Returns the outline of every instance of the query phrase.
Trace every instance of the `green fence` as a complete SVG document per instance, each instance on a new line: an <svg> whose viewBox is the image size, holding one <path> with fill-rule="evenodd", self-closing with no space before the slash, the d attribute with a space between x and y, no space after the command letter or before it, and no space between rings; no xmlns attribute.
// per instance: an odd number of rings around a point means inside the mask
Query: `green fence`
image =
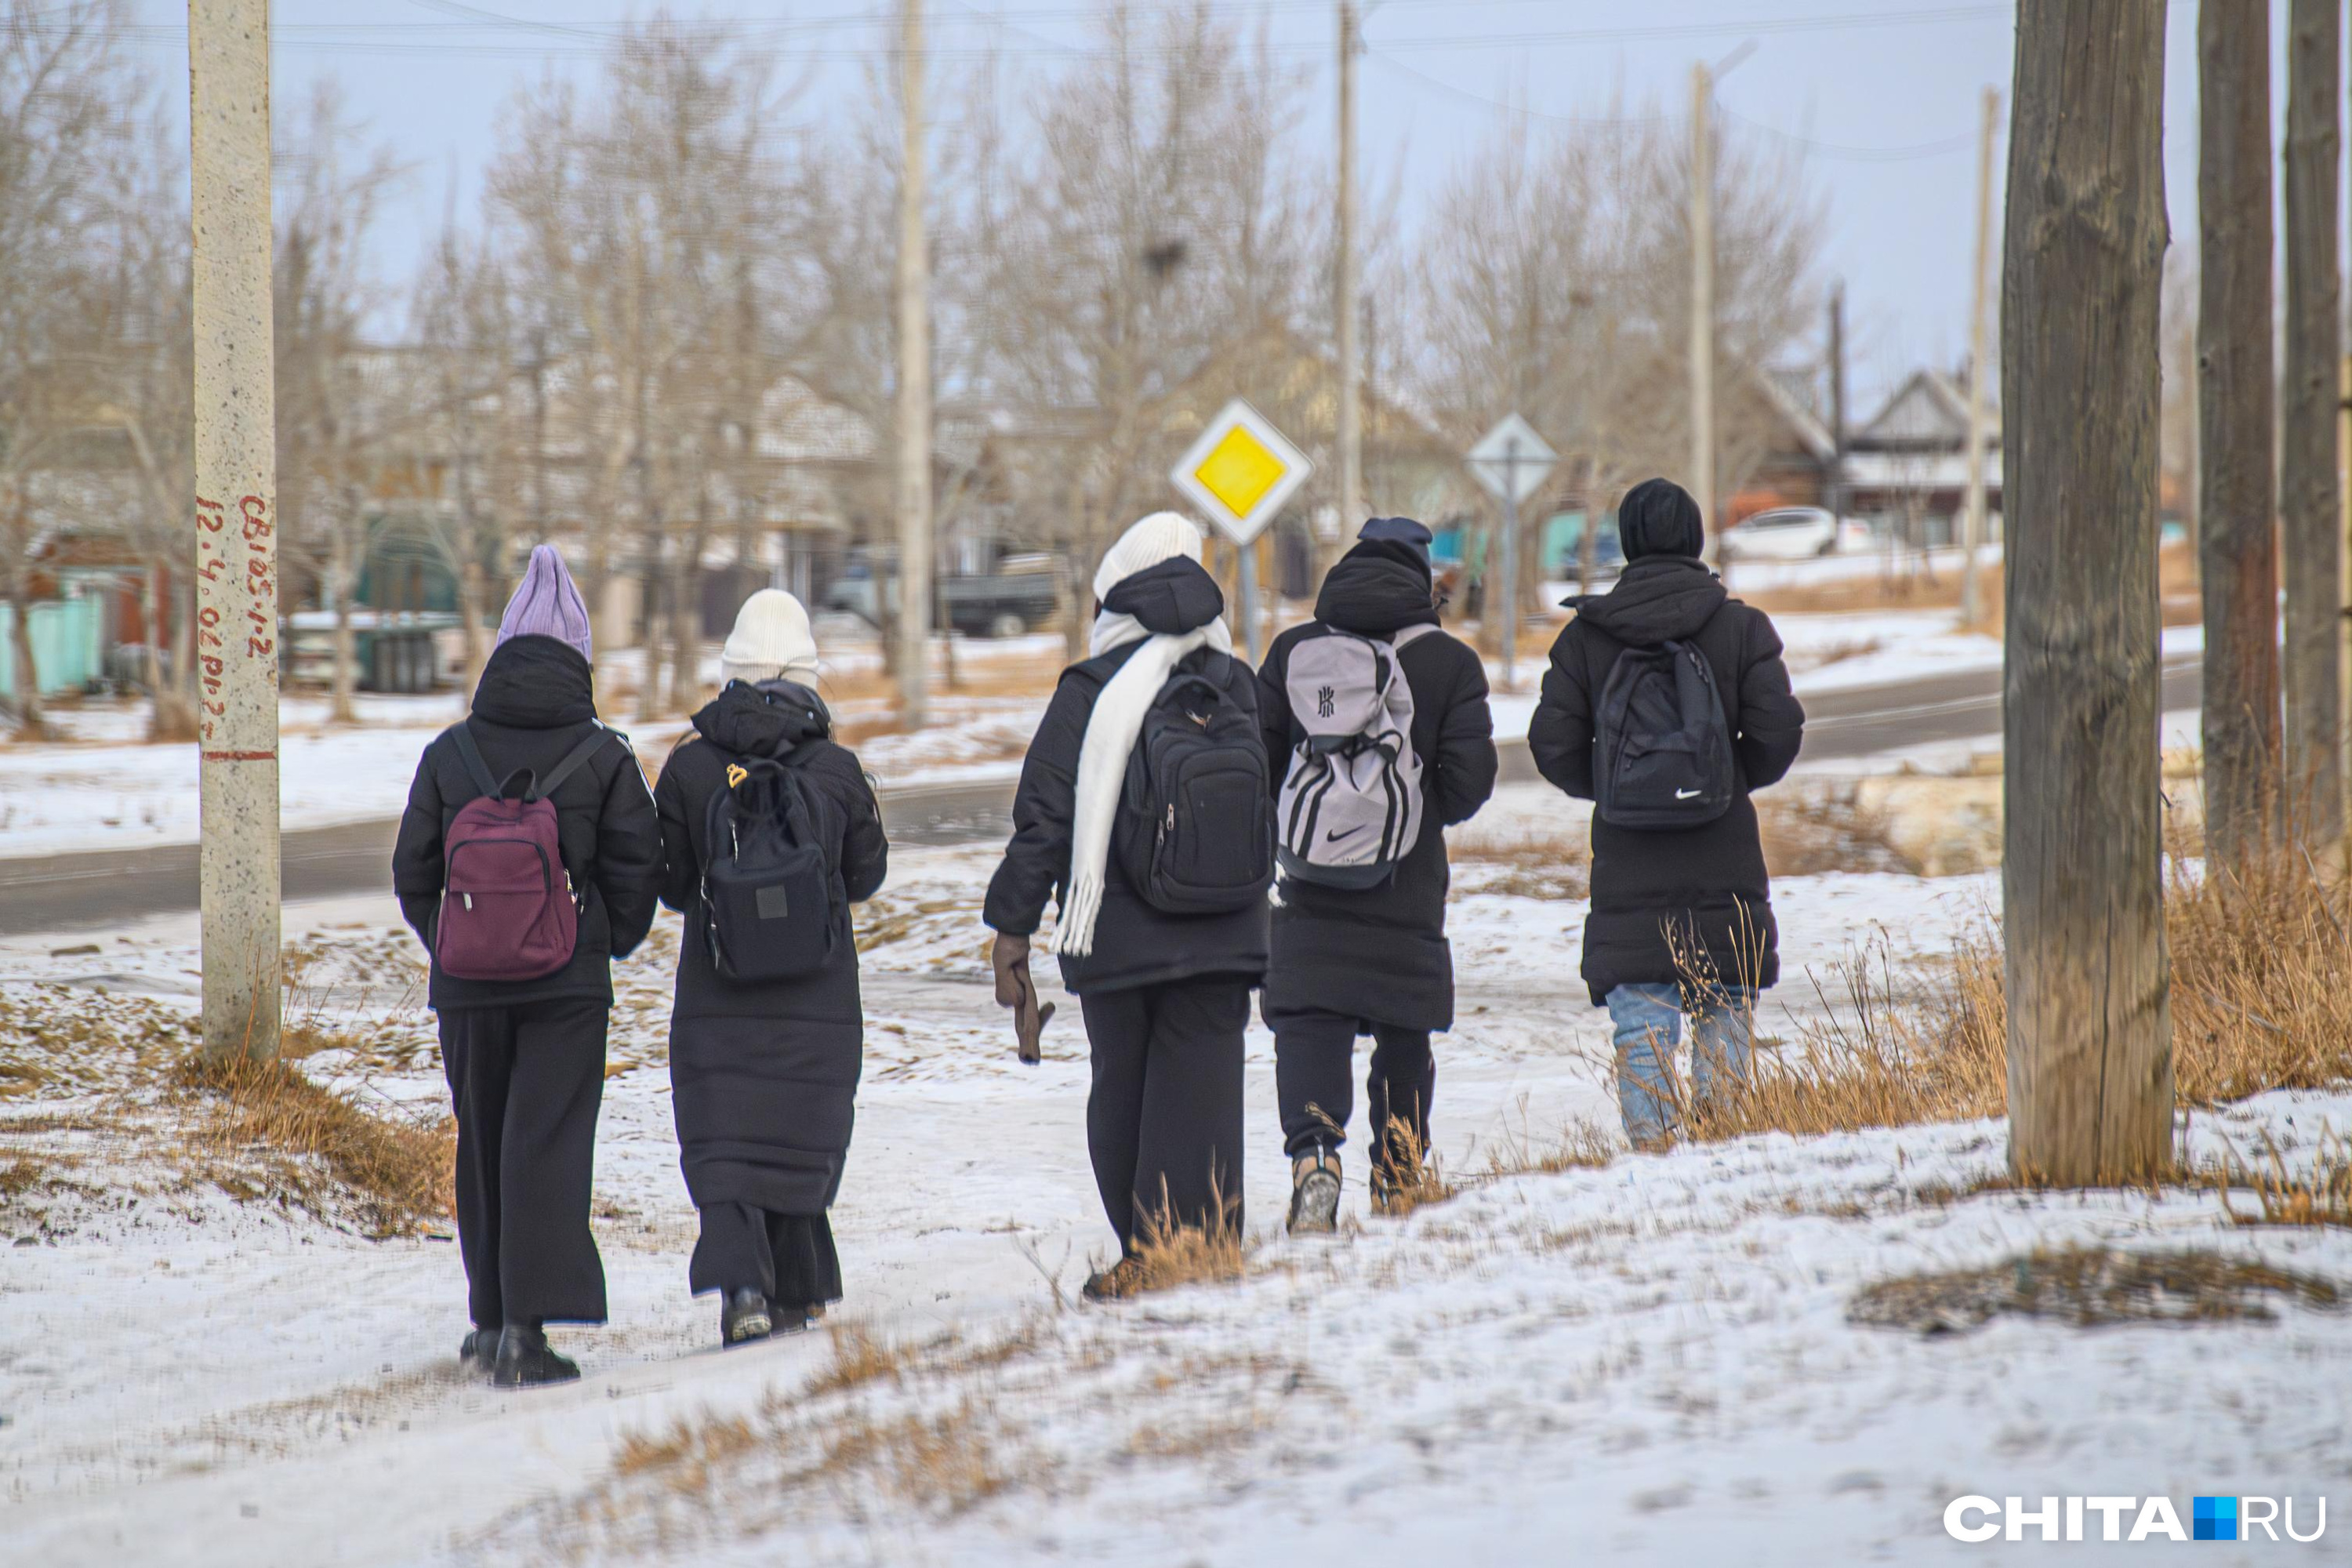
<svg viewBox="0 0 2352 1568"><path fill-rule="evenodd" d="M101 670L101 605L96 597L87 596L34 604L28 611L28 629L39 695L52 696L78 690L99 678ZM0 699L13 699L19 689L13 607L0 603Z"/></svg>

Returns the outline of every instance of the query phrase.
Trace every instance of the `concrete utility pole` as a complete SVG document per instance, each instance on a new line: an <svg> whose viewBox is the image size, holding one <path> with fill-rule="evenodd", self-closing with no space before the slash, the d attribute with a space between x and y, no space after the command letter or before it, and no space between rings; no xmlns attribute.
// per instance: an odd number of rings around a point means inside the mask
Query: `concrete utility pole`
<svg viewBox="0 0 2352 1568"><path fill-rule="evenodd" d="M933 564L930 457L931 405L928 299L929 271L924 215L925 163L923 109L925 79L922 0L901 0L902 165L898 198L898 244L896 309L898 343L896 487L899 540L898 678L901 724L909 731L927 723L927 668Z"/></svg>
<svg viewBox="0 0 2352 1568"><path fill-rule="evenodd" d="M268 0L191 0L189 12L194 356L194 561L199 689L202 1025L205 1053L213 1058L275 1058L279 1046L280 977L278 696Z"/></svg>
<svg viewBox="0 0 2352 1568"><path fill-rule="evenodd" d="M1990 260L1994 153L1998 133L2000 92L1989 87L1983 93L1972 310L1967 442L1967 502L1964 524L1961 605L1962 625L1972 627L1981 623L1982 610L1978 566L1989 523L1987 474L1989 356L1989 274Z"/></svg>
<svg viewBox="0 0 2352 1568"><path fill-rule="evenodd" d="M1364 521L1361 473L1360 387L1362 376L1359 332L1358 181L1357 177L1355 91L1358 16L1353 0L1339 0L1339 77L1338 250L1335 311L1339 380L1336 427L1338 451L1339 528L1337 541L1318 542L1325 571Z"/></svg>
<svg viewBox="0 0 2352 1568"><path fill-rule="evenodd" d="M1715 312L1711 123L1712 72L1704 63L1693 66L1689 227L1692 247L1689 337L1692 490L1703 512L1710 552L1720 563L1719 518L1716 510L1713 328Z"/></svg>
<svg viewBox="0 0 2352 1568"><path fill-rule="evenodd" d="M2010 1169L2018 1176L2070 1186L2150 1180L2171 1167L2174 1089L2163 901L2156 504L2159 307L2167 233L2161 129L2166 18L2162 6L2022 0L2018 5L2002 289L2005 602L2003 902Z"/></svg>
<svg viewBox="0 0 2352 1568"><path fill-rule="evenodd" d="M1828 336L1830 426L1832 452L1828 485L1829 509L1841 524L1847 510L1845 470L1847 435L1846 405L1846 368L1844 341L1844 289L1842 280L1832 285L1829 300Z"/></svg>
<svg viewBox="0 0 2352 1568"><path fill-rule="evenodd" d="M2343 829L2342 699L2338 669L2344 620L2337 512L2338 213L2341 0L2294 0L2289 16L2284 157L2284 310L2280 498L2285 627L2284 756L2286 826L2314 846L2333 847Z"/></svg>

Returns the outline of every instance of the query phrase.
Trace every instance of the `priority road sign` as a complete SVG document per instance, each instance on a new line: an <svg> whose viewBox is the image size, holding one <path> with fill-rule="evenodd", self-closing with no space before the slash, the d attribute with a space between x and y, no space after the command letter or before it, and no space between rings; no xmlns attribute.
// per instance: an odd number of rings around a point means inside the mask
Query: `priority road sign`
<svg viewBox="0 0 2352 1568"><path fill-rule="evenodd" d="M1311 461L1244 399L1229 402L1207 426L1171 471L1171 481L1228 538L1244 546L1253 542L1312 473Z"/></svg>
<svg viewBox="0 0 2352 1568"><path fill-rule="evenodd" d="M1473 477L1496 499L1518 503L1529 498L1556 464L1557 455L1523 416L1514 412L1496 424L1465 456Z"/></svg>

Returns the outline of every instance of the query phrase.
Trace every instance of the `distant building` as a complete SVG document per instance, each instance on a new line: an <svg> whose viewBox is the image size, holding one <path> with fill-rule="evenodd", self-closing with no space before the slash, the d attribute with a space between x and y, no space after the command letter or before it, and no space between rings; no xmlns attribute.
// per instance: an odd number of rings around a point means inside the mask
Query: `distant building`
<svg viewBox="0 0 2352 1568"><path fill-rule="evenodd" d="M1922 369L1903 383L1873 418L1849 438L1843 467L1845 514L1871 519L1899 536L1932 545L1955 540L1967 503L1968 388L1964 382L1939 371ZM1998 406L1989 399L1986 476L1989 511L1997 518L2001 509L2002 474Z"/></svg>

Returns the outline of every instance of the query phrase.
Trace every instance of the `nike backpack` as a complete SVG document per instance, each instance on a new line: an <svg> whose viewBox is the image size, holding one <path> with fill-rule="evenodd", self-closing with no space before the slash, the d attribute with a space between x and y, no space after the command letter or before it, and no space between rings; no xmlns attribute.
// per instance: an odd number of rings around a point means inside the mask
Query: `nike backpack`
<svg viewBox="0 0 2352 1568"><path fill-rule="evenodd" d="M435 930L435 955L444 973L464 980L519 982L541 978L565 968L575 953L581 896L562 858L557 809L549 796L615 733L599 725L543 778L520 768L502 781L493 776L465 721L447 731L479 795L458 809L444 838L444 886ZM519 776L524 781L520 795L510 798L507 791Z"/></svg>
<svg viewBox="0 0 2352 1568"><path fill-rule="evenodd" d="M1277 805L1279 868L1286 879L1342 889L1370 889L1386 881L1417 841L1423 814L1423 763L1412 744L1413 700L1398 660L1398 649L1435 627L1423 624L1406 627L1386 640L1328 628L1293 646L1285 681L1294 723L1301 734L1293 750Z"/></svg>
<svg viewBox="0 0 2352 1568"><path fill-rule="evenodd" d="M729 763L726 788L714 792L707 806L699 901L702 935L713 969L724 978L740 982L768 982L807 975L825 966L839 936L837 879L830 868L816 829L817 815L797 768L765 758Z"/></svg>
<svg viewBox="0 0 2352 1568"><path fill-rule="evenodd" d="M1695 645L1672 639L1655 647L1627 647L1619 654L1606 679L1594 716L1596 815L1614 826L1651 830L1693 829L1717 820L1728 809L1736 788L1731 732L1711 666Z"/></svg>
<svg viewBox="0 0 2352 1568"><path fill-rule="evenodd" d="M1146 904L1169 914L1228 913L1264 900L1274 876L1273 830L1266 758L1255 715L1205 676L1179 671L1164 684L1146 715L1128 767L1114 840L1127 880Z"/></svg>

